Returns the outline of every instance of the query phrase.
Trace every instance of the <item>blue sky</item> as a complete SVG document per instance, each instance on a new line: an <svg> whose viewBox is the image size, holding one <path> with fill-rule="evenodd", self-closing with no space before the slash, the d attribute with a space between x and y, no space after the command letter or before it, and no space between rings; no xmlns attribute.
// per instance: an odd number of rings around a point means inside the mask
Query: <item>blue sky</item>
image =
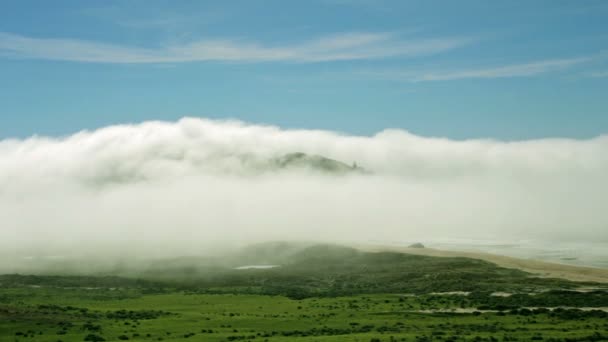
<svg viewBox="0 0 608 342"><path fill-rule="evenodd" d="M3 0L0 4L0 139L35 135L63 135L113 124L157 119L174 120L186 116L235 119L290 128L328 129L354 134L370 135L385 128L402 128L418 135L447 137L455 139L482 138L513 140L553 137L591 138L608 132L608 1L386 1L380 0L240 1L45 1Z"/></svg>

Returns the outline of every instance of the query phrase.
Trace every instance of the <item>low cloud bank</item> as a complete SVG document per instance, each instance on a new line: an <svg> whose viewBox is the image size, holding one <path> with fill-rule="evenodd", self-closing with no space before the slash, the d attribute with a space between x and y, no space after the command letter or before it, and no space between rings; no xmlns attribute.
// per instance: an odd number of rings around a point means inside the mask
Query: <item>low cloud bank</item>
<svg viewBox="0 0 608 342"><path fill-rule="evenodd" d="M239 244L273 240L313 240L361 242L392 242L446 238L508 240L522 239L608 241L608 135L588 140L548 139L514 142L483 140L454 141L446 139L420 137L401 130L386 130L370 137L345 135L329 131L287 130L238 122L186 118L176 122L147 122L135 125L119 125L59 138L41 137L0 141L0 250L12 255L34 255L169 256L195 254L226 244ZM279 169L272 161L294 152L321 156L350 165L356 163L368 172L336 173L322 171L313 164Z"/></svg>

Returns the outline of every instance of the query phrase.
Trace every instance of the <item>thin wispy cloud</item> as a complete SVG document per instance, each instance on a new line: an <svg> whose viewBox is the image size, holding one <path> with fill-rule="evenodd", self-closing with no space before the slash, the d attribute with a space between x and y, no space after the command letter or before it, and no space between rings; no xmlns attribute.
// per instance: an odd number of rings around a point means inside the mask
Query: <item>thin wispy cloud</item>
<svg viewBox="0 0 608 342"><path fill-rule="evenodd" d="M514 64L502 66L457 70L430 71L424 72L404 72L376 73L376 75L393 79L396 78L413 82L446 81L466 79L490 79L503 78L526 77L565 70L576 65L591 61L592 57L577 57L579 58L559 59L552 59L520 64Z"/></svg>
<svg viewBox="0 0 608 342"><path fill-rule="evenodd" d="M597 78L604 78L608 77L608 70L606 71L598 71L592 72L588 74L590 77Z"/></svg>
<svg viewBox="0 0 608 342"><path fill-rule="evenodd" d="M388 9L386 1L378 0L323 0L322 3L333 6L341 6L360 7L364 7L367 9Z"/></svg>
<svg viewBox="0 0 608 342"><path fill-rule="evenodd" d="M0 33L0 56L19 58L40 59L99 63L168 63L210 61L259 62L281 61L288 62L315 62L372 59L400 56L414 56L438 53L460 47L470 42L470 39L460 38L443 38L408 40L401 40L397 35L389 33L349 33L326 36L296 44L270 45L243 40L213 39L206 39L183 44L176 44L153 48L148 48L109 44L86 40L68 39L33 38L9 33Z"/></svg>

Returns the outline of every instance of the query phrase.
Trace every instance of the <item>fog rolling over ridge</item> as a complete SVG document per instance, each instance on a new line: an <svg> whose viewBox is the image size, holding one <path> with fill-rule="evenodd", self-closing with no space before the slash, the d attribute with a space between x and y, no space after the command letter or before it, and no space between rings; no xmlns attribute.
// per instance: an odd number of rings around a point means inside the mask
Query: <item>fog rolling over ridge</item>
<svg viewBox="0 0 608 342"><path fill-rule="evenodd" d="M5 254L28 256L81 255L158 257L195 254L222 246L274 240L313 240L343 242L390 241L394 242L440 238L511 240L522 239L596 241L608 241L608 135L587 140L549 139L514 142L483 140L458 141L417 136L402 130L385 130L370 137L345 135L331 131L291 130L236 122L186 118L176 122L145 122L140 124L114 126L64 137L34 137L20 140L8 139L0 142L0 249Z"/></svg>

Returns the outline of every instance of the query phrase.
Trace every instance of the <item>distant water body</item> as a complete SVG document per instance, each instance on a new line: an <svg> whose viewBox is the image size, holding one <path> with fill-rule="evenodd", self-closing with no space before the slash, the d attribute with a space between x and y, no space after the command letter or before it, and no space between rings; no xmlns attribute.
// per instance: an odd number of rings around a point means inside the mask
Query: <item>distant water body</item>
<svg viewBox="0 0 608 342"><path fill-rule="evenodd" d="M401 242L374 241L374 243L389 245L409 246L414 243L420 242L426 247L444 250L475 252L482 252L525 259L530 259L572 265L604 268L608 269L608 242L543 242L530 240L510 242L483 240L453 239L436 239L428 240L420 239L413 241L399 241Z"/></svg>
<svg viewBox="0 0 608 342"><path fill-rule="evenodd" d="M243 266L236 267L233 269L240 270L259 269L269 269L273 268L280 267L279 265L245 265Z"/></svg>
<svg viewBox="0 0 608 342"><path fill-rule="evenodd" d="M425 246L432 248L461 251L475 251L508 256L526 259L531 259L572 265L608 268L608 242L588 242L584 243L576 242L558 242L546 243L534 241L521 241L506 243L478 240L474 241L466 240L437 240L435 241L428 241Z"/></svg>

